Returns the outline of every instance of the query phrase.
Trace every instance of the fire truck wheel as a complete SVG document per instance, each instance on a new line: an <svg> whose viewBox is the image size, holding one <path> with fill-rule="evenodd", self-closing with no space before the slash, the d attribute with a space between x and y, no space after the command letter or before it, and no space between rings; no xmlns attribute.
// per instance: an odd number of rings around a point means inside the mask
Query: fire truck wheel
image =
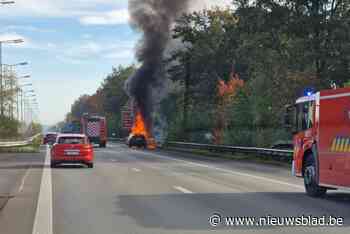
<svg viewBox="0 0 350 234"><path fill-rule="evenodd" d="M307 194L312 197L320 197L324 195L327 191L327 189L323 187L319 186L316 180L316 165L314 159L312 155L307 155L305 160L304 173L304 183Z"/></svg>

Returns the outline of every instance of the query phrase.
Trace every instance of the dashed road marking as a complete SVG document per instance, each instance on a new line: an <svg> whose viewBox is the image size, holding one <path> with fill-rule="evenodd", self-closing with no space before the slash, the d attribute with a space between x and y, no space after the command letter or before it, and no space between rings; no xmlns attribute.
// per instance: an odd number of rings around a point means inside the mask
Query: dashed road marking
<svg viewBox="0 0 350 234"><path fill-rule="evenodd" d="M121 151L104 150L102 151L95 151L95 153L99 153L100 155L100 152L102 157L103 155L104 154L109 154L118 155L127 153L128 151L125 150Z"/></svg>
<svg viewBox="0 0 350 234"><path fill-rule="evenodd" d="M192 194L193 192L183 187L179 186L173 186L173 188L183 193L188 194Z"/></svg>
<svg viewBox="0 0 350 234"><path fill-rule="evenodd" d="M21 181L21 183L18 190L18 193L22 192L25 184L25 182L30 173L31 169L31 168L32 167L28 168L26 172Z"/></svg>
<svg viewBox="0 0 350 234"><path fill-rule="evenodd" d="M141 170L137 168L133 168L131 169L135 172L141 172Z"/></svg>
<svg viewBox="0 0 350 234"><path fill-rule="evenodd" d="M32 234L53 234L52 219L52 177L50 165L50 153L49 148L47 148L44 166L41 182L39 195L33 227Z"/></svg>

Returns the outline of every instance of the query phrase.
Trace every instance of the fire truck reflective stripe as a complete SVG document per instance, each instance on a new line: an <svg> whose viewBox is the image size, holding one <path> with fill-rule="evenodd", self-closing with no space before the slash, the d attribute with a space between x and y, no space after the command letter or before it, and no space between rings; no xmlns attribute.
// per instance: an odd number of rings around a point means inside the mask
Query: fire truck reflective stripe
<svg viewBox="0 0 350 234"><path fill-rule="evenodd" d="M340 137L337 137L337 140L335 152L339 152L340 151L341 139Z"/></svg>
<svg viewBox="0 0 350 234"><path fill-rule="evenodd" d="M335 152L339 151L341 139L340 137L335 138L337 139L336 148L335 147Z"/></svg>
<svg viewBox="0 0 350 234"><path fill-rule="evenodd" d="M346 143L346 138L342 138L340 149L340 152L344 152L345 147Z"/></svg>
<svg viewBox="0 0 350 234"><path fill-rule="evenodd" d="M342 139L343 138L339 137L337 143L337 145L336 152L340 152L342 143Z"/></svg>
<svg viewBox="0 0 350 234"><path fill-rule="evenodd" d="M345 138L342 137L341 140L340 147L338 152L343 152L343 150L345 142Z"/></svg>
<svg viewBox="0 0 350 234"><path fill-rule="evenodd" d="M347 138L343 138L341 150L341 152L345 152L345 151L347 144Z"/></svg>
<svg viewBox="0 0 350 234"><path fill-rule="evenodd" d="M335 152L336 151L337 139L338 138L334 138L332 144L331 148L331 152Z"/></svg>
<svg viewBox="0 0 350 234"><path fill-rule="evenodd" d="M335 137L332 142L331 144L330 151L332 152L336 152L340 153L345 152L350 152L350 138L346 137Z"/></svg>
<svg viewBox="0 0 350 234"><path fill-rule="evenodd" d="M338 153L339 152L342 152L343 146L345 142L343 141L346 139L342 138L341 139L339 149Z"/></svg>
<svg viewBox="0 0 350 234"><path fill-rule="evenodd" d="M348 152L349 140L349 138L347 138L346 137L345 142L342 152Z"/></svg>

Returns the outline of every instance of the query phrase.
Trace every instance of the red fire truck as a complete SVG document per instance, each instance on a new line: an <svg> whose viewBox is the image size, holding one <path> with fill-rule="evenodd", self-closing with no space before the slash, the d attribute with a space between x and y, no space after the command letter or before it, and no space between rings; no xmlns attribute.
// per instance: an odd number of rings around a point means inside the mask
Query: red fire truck
<svg viewBox="0 0 350 234"><path fill-rule="evenodd" d="M293 141L294 145L294 151L292 167L292 171L294 175L304 178L304 183L307 194L311 196L316 197L324 195L328 189L335 189L350 188L350 88L343 88L339 89L326 90L312 94L311 92L306 96L299 98L293 108L288 108L287 113L295 113L293 116L294 137Z"/></svg>
<svg viewBox="0 0 350 234"><path fill-rule="evenodd" d="M105 117L97 116L91 116L87 114L86 114L82 117L81 121L82 133L86 135L89 139L90 143L100 144L99 145L100 147L105 148L107 143L107 130L106 119Z"/></svg>

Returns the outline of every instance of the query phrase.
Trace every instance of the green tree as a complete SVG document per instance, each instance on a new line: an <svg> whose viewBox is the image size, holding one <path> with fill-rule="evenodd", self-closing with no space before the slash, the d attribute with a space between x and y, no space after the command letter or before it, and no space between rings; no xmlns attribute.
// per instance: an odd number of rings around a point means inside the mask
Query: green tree
<svg viewBox="0 0 350 234"><path fill-rule="evenodd" d="M237 135L236 139L245 139L246 144L268 145L272 143L277 139L291 137L282 130L281 120L283 115L285 105L293 103L297 97L301 95L304 88L310 86L320 89L329 87L332 80L340 86L349 79L350 71L349 66L350 8L348 0L309 0L305 1L293 0L286 1L266 0L249 1L245 0L233 1L236 10L224 10L216 9L188 14L179 19L174 31L174 38L182 40L184 46L174 51L168 62L170 79L181 84L182 88L178 97L177 113L187 116L184 112L194 114L204 109L203 115L211 113L214 120L216 114L211 111L217 104L217 83L219 79L228 80L230 72L235 71L240 77L246 81L245 95L241 95L232 103L231 112L233 118L226 143L233 143L238 142L232 136ZM239 130L249 128L252 133L240 135ZM196 125L187 127L189 131L196 129ZM179 122L178 115L172 122ZM183 124L177 125L184 128Z"/></svg>

